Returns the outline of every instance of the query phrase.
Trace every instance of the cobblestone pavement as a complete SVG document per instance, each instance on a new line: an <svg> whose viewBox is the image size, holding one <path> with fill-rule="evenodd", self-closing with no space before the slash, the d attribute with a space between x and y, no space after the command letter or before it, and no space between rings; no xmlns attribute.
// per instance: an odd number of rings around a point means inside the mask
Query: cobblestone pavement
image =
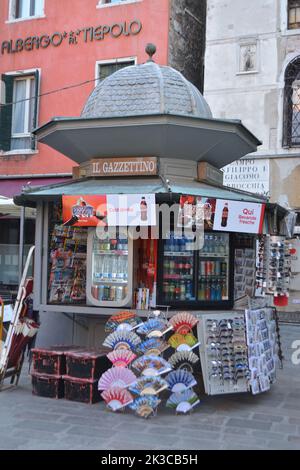
<svg viewBox="0 0 300 470"><path fill-rule="evenodd" d="M213 449L300 449L300 366L293 365L291 360L293 340L300 340L300 325L282 325L281 330L285 358L284 369L279 371L278 380L270 392L257 396L245 394L223 397L203 397L201 405L192 415L176 417L171 411L162 408L156 417L146 421L129 414L114 414L107 411L102 403L92 406L61 400L46 399L32 396L31 391L30 378L25 369L18 389L11 389L0 393L0 449L75 449L132 450Z"/></svg>

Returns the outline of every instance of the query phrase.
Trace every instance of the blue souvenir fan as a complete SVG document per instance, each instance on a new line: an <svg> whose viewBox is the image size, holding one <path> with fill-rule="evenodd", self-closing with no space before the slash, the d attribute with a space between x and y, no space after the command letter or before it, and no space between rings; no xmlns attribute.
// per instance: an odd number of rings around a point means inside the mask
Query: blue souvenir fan
<svg viewBox="0 0 300 470"><path fill-rule="evenodd" d="M130 391L138 395L157 395L164 390L168 388L168 384L166 381L159 377L140 377L139 379L128 387Z"/></svg>
<svg viewBox="0 0 300 470"><path fill-rule="evenodd" d="M146 340L137 346L136 351L138 353L144 355L159 355L166 350L169 346L166 342L158 338L151 338Z"/></svg>
<svg viewBox="0 0 300 470"><path fill-rule="evenodd" d="M198 397L193 390L187 390L181 393L173 393L168 400L166 404L167 407L170 408L176 409L176 412L185 414L192 410L196 405L200 404L200 401Z"/></svg>
<svg viewBox="0 0 300 470"><path fill-rule="evenodd" d="M122 349L134 351L141 340L138 335L131 331L116 331L110 334L106 339L103 344L103 346L107 347L114 350Z"/></svg>
<svg viewBox="0 0 300 470"><path fill-rule="evenodd" d="M169 363L162 358L158 356L150 355L145 355L133 361L132 367L143 375L150 377L158 376L171 370Z"/></svg>
<svg viewBox="0 0 300 470"><path fill-rule="evenodd" d="M144 323L137 329L137 333L140 334L145 335L149 338L157 338L161 337L169 331L172 330L172 326L167 322L161 319L157 318L151 318Z"/></svg>
<svg viewBox="0 0 300 470"><path fill-rule="evenodd" d="M155 396L145 396L141 397L138 397L134 402L129 405L129 408L136 412L137 415L144 418L147 418L154 414L161 400Z"/></svg>
<svg viewBox="0 0 300 470"><path fill-rule="evenodd" d="M179 369L169 373L166 379L167 382L170 390L175 393L183 392L183 391L191 388L196 385L197 385L197 383L193 375L189 372L183 369Z"/></svg>

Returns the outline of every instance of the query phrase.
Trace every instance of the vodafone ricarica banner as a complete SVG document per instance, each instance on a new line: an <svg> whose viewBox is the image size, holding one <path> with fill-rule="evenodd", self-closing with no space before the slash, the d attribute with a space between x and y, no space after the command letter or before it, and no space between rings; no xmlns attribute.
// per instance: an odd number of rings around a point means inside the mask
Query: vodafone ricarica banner
<svg viewBox="0 0 300 470"><path fill-rule="evenodd" d="M223 200L217 199L214 220L213 230L234 232L251 233L258 234L262 232L265 207L265 204L252 203L246 202L227 200Z"/></svg>

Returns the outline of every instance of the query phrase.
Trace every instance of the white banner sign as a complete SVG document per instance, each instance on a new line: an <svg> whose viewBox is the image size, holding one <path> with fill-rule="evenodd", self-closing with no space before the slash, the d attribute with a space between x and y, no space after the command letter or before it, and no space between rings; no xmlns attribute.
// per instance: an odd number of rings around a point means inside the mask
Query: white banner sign
<svg viewBox="0 0 300 470"><path fill-rule="evenodd" d="M270 185L269 180L270 178L269 159L245 159L231 163L233 164L228 165L223 168L224 175L223 176L223 182L226 186L250 192L265 195L269 195Z"/></svg>
<svg viewBox="0 0 300 470"><path fill-rule="evenodd" d="M156 220L155 194L127 194L125 195L107 195L107 221L109 226L156 226Z"/></svg>
<svg viewBox="0 0 300 470"><path fill-rule="evenodd" d="M262 231L265 204L261 204L218 199L216 203L216 207L214 221L213 230L234 232L251 233L261 233Z"/></svg>

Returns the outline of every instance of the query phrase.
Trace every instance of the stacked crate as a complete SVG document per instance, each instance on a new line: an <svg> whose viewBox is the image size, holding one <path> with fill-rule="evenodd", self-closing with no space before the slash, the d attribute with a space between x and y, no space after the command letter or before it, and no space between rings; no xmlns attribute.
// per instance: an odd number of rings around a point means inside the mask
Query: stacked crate
<svg viewBox="0 0 300 470"><path fill-rule="evenodd" d="M32 376L33 394L49 398L65 398L68 400L92 404L101 401L101 396L98 390L98 381L100 377L111 365L106 356L106 352L97 350L86 350L79 347L68 346L43 349L33 349L33 367Z"/></svg>
<svg viewBox="0 0 300 470"><path fill-rule="evenodd" d="M39 349L37 348L31 350L32 353L33 369L31 374L32 378L33 394L36 395L49 398L54 398L59 399L64 397L64 392L63 375L66 374L66 352L78 350L81 348L74 346L58 346L56 347Z"/></svg>
<svg viewBox="0 0 300 470"><path fill-rule="evenodd" d="M80 351L71 351L66 353L66 373L63 377L64 383L65 398L69 400L87 403L91 404L96 403L102 400L100 393L98 390L98 382L101 375L110 368L111 364L106 356L106 352L101 350L82 350Z"/></svg>

